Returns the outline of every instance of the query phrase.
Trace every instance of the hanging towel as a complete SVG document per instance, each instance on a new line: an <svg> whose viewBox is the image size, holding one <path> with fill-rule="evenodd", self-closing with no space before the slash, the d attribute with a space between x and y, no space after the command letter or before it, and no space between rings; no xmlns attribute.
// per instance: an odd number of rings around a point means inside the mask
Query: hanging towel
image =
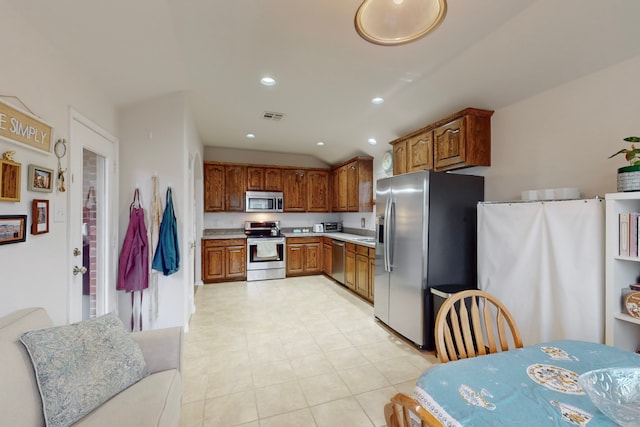
<svg viewBox="0 0 640 427"><path fill-rule="evenodd" d="M154 175L152 178L152 189L150 213L149 224L149 259L153 259L154 254L158 244L159 238L159 233L162 217L162 203L158 185L158 178ZM150 318L154 321L158 320L159 312L158 281L158 272L153 269L150 262L149 269L149 289L151 294L150 301Z"/></svg>
<svg viewBox="0 0 640 427"><path fill-rule="evenodd" d="M144 221L144 211L140 203L139 191L136 187L134 194L134 199L130 207L130 220L120 255L118 269L118 277L116 289L131 293L132 304L131 325L131 330L135 331L135 314L136 310L134 293L139 290L140 296L140 304L138 308L139 320L138 330L142 331L142 291L148 287L149 256L148 247L147 232Z"/></svg>
<svg viewBox="0 0 640 427"><path fill-rule="evenodd" d="M139 190L135 189L134 200L130 207L130 220L121 251L119 261L118 279L116 289L130 292L142 290L148 288L148 261L149 263L147 233L144 221L144 212L139 201Z"/></svg>
<svg viewBox="0 0 640 427"><path fill-rule="evenodd" d="M259 242L255 245L257 246L256 253L257 257L261 259L272 258L278 258L277 246L277 242L272 242L266 241L264 242Z"/></svg>
<svg viewBox="0 0 640 427"><path fill-rule="evenodd" d="M166 194L166 205L160 227L158 245L153 260L152 268L156 270L162 271L165 276L171 275L179 270L180 257L179 244L177 233L177 228L172 199L172 189L168 186Z"/></svg>

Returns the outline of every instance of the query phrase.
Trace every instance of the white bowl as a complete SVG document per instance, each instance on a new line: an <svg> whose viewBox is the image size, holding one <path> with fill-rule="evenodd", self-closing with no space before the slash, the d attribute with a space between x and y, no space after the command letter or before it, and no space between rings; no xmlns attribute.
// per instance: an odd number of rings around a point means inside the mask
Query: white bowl
<svg viewBox="0 0 640 427"><path fill-rule="evenodd" d="M613 421L622 426L638 426L640 419L640 367L638 368L609 368L590 371L579 376L578 380L579 384L597 408Z"/></svg>

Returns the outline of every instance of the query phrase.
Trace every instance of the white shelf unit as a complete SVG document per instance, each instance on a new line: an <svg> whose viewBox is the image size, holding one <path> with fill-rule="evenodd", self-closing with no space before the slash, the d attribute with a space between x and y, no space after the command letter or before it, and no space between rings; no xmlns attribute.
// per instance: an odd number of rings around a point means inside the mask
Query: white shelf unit
<svg viewBox="0 0 640 427"><path fill-rule="evenodd" d="M619 256L619 213L640 212L640 192L605 194L606 208L606 214L605 283L605 338L606 344L630 351L636 351L640 346L640 320L629 315L623 310L622 297L622 289L629 289L629 284L635 283L640 273L640 257Z"/></svg>

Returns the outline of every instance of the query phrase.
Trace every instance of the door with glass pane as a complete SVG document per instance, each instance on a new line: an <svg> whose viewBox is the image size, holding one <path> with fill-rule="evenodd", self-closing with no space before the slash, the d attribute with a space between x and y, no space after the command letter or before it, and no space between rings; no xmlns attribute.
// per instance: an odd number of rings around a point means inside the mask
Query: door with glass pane
<svg viewBox="0 0 640 427"><path fill-rule="evenodd" d="M71 155L70 162L71 177L70 192L70 237L72 256L70 293L70 321L92 318L116 309L115 288L116 267L117 201L115 194L117 183L115 163L117 148L117 140L99 127L76 112L72 111L70 146Z"/></svg>

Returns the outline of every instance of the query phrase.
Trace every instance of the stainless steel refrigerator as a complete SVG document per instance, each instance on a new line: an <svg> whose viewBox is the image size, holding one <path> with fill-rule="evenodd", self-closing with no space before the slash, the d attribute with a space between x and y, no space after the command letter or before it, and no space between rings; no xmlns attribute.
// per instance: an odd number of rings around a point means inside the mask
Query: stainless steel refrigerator
<svg viewBox="0 0 640 427"><path fill-rule="evenodd" d="M477 225L476 220L477 204L484 199L484 177L426 170L377 180L376 193L376 251L374 316L421 348L434 349L433 326L434 315L430 287L440 285L467 285L471 288L477 288L476 245Z"/></svg>

